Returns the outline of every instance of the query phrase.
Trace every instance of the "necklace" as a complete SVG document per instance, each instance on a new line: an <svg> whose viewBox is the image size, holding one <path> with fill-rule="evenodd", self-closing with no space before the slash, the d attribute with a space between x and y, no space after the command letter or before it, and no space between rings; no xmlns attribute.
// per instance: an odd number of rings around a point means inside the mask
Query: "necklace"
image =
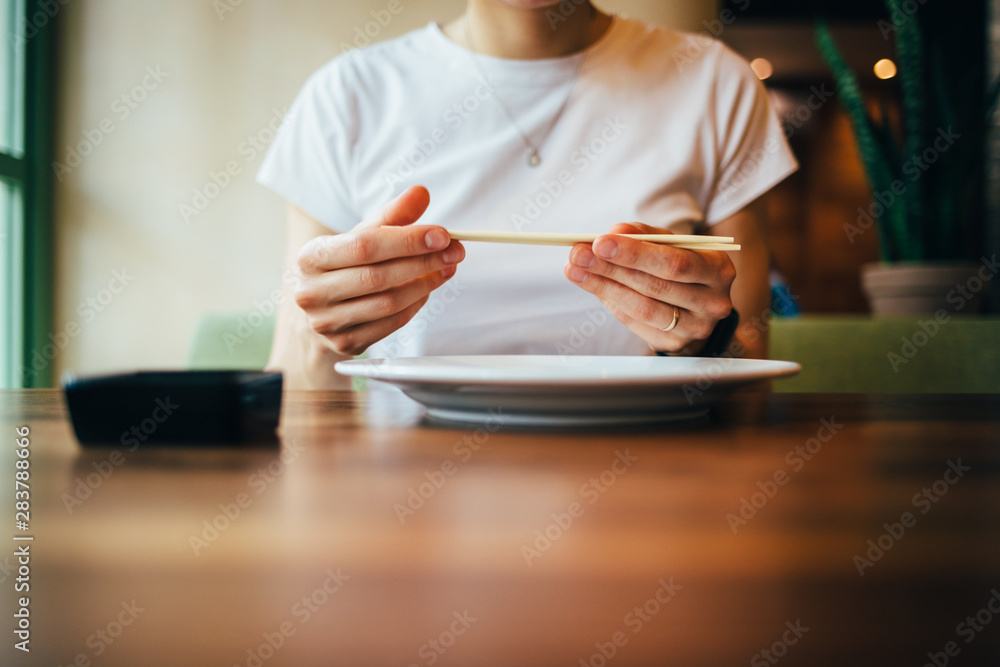
<svg viewBox="0 0 1000 667"><path fill-rule="evenodd" d="M586 53L582 53L579 58L570 82L570 86L567 95L559 109L554 115L545 133L537 144L533 143L522 130L508 109L497 96L493 88L488 89L490 96L501 110L509 123L518 134L528 151L527 162L530 167L538 167L541 163L541 158L539 150L548 138L561 117L571 98L583 63L586 58ZM488 80L477 59L480 54L473 41L469 25L468 12L463 19L463 26L466 40L469 46L469 55L473 66L483 80ZM596 10L591 5L590 33L592 37L595 22Z"/></svg>

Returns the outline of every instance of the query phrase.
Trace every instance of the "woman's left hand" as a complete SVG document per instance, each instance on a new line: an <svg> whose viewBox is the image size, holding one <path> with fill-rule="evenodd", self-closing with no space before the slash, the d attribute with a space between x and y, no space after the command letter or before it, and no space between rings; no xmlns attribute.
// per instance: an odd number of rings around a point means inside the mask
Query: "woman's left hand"
<svg viewBox="0 0 1000 667"><path fill-rule="evenodd" d="M563 271L568 279L599 298L612 314L657 351L696 354L719 321L728 315L733 307L729 292L737 273L734 264L724 251L695 251L619 237L613 234L655 234L671 232L637 223L629 224L621 223L613 226L608 235L599 237L591 244L576 244ZM674 327L675 309L679 316Z"/></svg>

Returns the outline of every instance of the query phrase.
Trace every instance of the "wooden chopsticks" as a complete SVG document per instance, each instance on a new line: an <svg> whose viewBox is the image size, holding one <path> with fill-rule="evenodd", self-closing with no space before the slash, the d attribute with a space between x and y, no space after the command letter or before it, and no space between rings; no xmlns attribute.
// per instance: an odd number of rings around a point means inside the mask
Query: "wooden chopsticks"
<svg viewBox="0 0 1000 667"><path fill-rule="evenodd" d="M596 238L607 234L543 233L529 233L494 231L450 230L450 238L461 241L539 245L571 246L577 243L592 243ZM741 246L734 243L734 237L695 235L660 234L619 234L618 236L691 250L738 251Z"/></svg>

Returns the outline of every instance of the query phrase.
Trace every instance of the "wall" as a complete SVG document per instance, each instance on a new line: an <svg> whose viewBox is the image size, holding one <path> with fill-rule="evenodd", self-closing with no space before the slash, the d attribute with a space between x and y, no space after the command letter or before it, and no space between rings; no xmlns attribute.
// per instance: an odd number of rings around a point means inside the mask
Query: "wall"
<svg viewBox="0 0 1000 667"><path fill-rule="evenodd" d="M341 1L187 0L75 0L62 9L57 156L59 180L56 191L56 339L64 347L54 360L58 373L68 368L79 374L127 369L183 366L197 319L209 311L248 311L280 283L284 248L284 203L253 181L263 148L270 135L269 124L276 123L309 73L337 54L388 0ZM716 12L714 1L609 0L597 3L606 9L695 31ZM378 39L389 38L462 12L463 0L402 0L404 10L379 30ZM221 174L229 163L240 169L235 176L218 176L221 187L214 186L211 173Z"/></svg>

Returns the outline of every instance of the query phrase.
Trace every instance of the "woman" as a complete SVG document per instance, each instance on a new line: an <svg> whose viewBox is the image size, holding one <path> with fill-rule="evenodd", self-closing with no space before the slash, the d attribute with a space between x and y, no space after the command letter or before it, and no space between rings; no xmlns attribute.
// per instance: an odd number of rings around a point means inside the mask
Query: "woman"
<svg viewBox="0 0 1000 667"><path fill-rule="evenodd" d="M338 388L348 383L333 371L334 362L369 349L372 356L480 353L699 354L736 309L744 318L737 336L747 356L766 357L766 338L754 327L769 310L764 193L797 168L763 89L745 62L719 43L602 13L587 1L555 3L550 0L470 0L463 17L338 57L313 75L303 87L257 178L290 201L288 264L301 278L294 298L282 304L270 366L284 371L290 388ZM536 232L645 233L695 232L735 237L743 249L737 253L690 251L613 236L566 248L460 243L449 239L446 228Z"/></svg>

